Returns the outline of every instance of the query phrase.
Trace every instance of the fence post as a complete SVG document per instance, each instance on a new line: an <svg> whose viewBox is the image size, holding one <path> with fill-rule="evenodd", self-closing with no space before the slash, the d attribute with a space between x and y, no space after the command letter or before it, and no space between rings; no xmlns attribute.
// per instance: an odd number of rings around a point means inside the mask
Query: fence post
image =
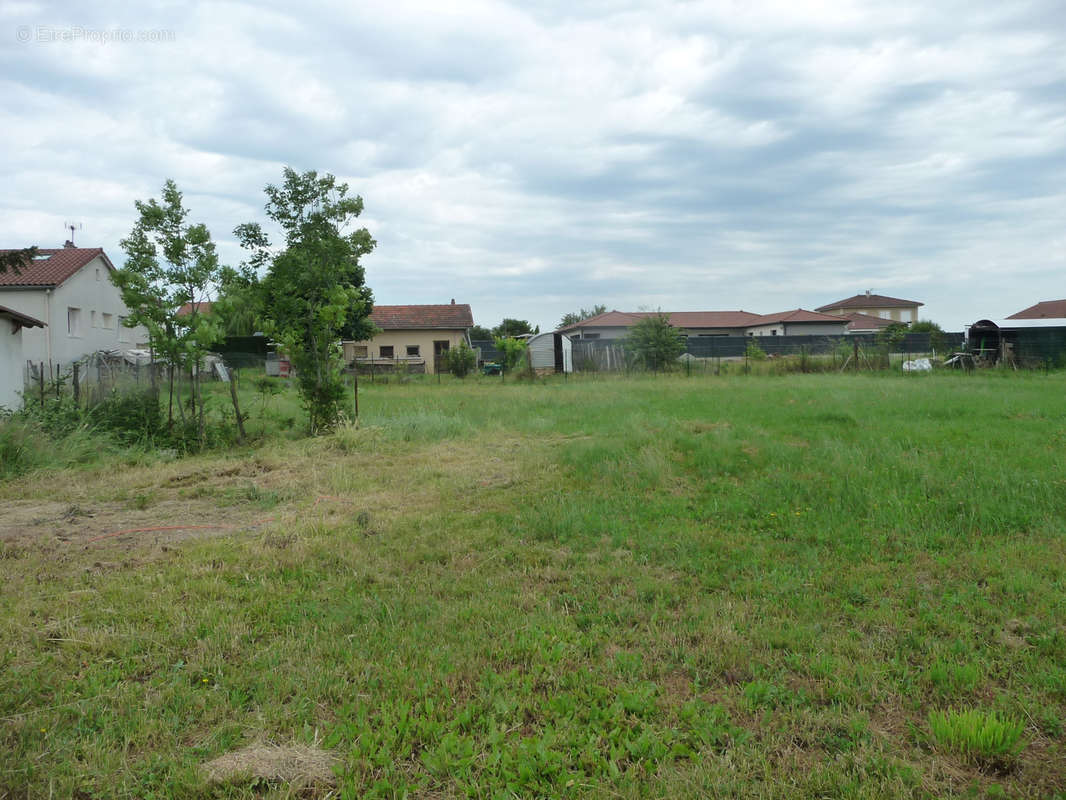
<svg viewBox="0 0 1066 800"><path fill-rule="evenodd" d="M80 364L76 362L73 365L72 383L73 395L75 406L79 406L80 397L79 378Z"/></svg>
<svg viewBox="0 0 1066 800"><path fill-rule="evenodd" d="M357 366L353 366L353 386L354 408L354 415L357 420L359 416L358 378L358 370Z"/></svg>
<svg viewBox="0 0 1066 800"><path fill-rule="evenodd" d="M43 367L43 360L39 365L39 374L38 376L40 392L40 403L43 410L45 402L45 389Z"/></svg>

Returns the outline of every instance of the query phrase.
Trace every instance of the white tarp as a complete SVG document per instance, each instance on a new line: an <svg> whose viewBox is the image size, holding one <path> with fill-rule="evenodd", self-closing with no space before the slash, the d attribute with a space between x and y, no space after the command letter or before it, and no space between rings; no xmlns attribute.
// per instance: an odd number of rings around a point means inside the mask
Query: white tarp
<svg viewBox="0 0 1066 800"><path fill-rule="evenodd" d="M926 358L920 358L912 360L905 361L902 366L902 371L932 371L932 365L930 359Z"/></svg>

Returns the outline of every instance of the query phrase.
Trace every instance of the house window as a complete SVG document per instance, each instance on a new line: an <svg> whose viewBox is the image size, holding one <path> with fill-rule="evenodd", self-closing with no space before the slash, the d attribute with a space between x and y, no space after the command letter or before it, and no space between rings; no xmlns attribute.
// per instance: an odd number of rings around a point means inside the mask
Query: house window
<svg viewBox="0 0 1066 800"><path fill-rule="evenodd" d="M90 310L90 324L92 328L97 328L97 316L95 310Z"/></svg>
<svg viewBox="0 0 1066 800"><path fill-rule="evenodd" d="M74 337L81 337L81 308L68 307L68 335Z"/></svg>
<svg viewBox="0 0 1066 800"><path fill-rule="evenodd" d="M364 358L368 357L368 347L365 345L357 345L353 347L354 351L354 358Z"/></svg>
<svg viewBox="0 0 1066 800"><path fill-rule="evenodd" d="M887 310L880 310L879 313L880 318L885 319L889 319L890 317L890 312Z"/></svg>
<svg viewBox="0 0 1066 800"><path fill-rule="evenodd" d="M392 359L394 356L394 346L380 346L379 350L379 354L381 358L385 358Z"/></svg>
<svg viewBox="0 0 1066 800"><path fill-rule="evenodd" d="M108 313L103 313L102 318L101 327L106 330L111 330L114 328L113 323L113 315Z"/></svg>
<svg viewBox="0 0 1066 800"><path fill-rule="evenodd" d="M100 269L96 267L95 271L95 275L96 281L100 281L101 278L100 273Z"/></svg>
<svg viewBox="0 0 1066 800"><path fill-rule="evenodd" d="M410 357L418 357L420 354L420 345L406 345L406 355Z"/></svg>
<svg viewBox="0 0 1066 800"><path fill-rule="evenodd" d="M118 332L118 340L121 342L130 342L130 328L126 327L125 324L126 317L121 315L118 318L118 324L117 328Z"/></svg>
<svg viewBox="0 0 1066 800"><path fill-rule="evenodd" d="M772 329L771 331L771 335L776 336L778 335L778 330L776 329Z"/></svg>

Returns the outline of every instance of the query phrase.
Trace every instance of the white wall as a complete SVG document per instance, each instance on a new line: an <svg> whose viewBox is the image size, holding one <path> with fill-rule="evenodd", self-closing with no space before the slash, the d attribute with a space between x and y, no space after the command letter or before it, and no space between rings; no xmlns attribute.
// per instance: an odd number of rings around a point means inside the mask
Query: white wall
<svg viewBox="0 0 1066 800"><path fill-rule="evenodd" d="M22 336L26 329L20 329L18 333L12 333L12 320L5 316L0 316L0 407L11 409L19 408L21 404L19 393L23 390L25 360L23 356L23 347Z"/></svg>
<svg viewBox="0 0 1066 800"><path fill-rule="evenodd" d="M61 285L52 291L0 289L0 304L46 322L48 327L28 329L23 332L23 360L68 364L89 353L101 350L127 350L147 342L147 332L144 328L128 329L118 327L118 317L128 315L117 288L110 281L108 268L102 258L96 257ZM68 329L68 311L71 307L78 309L79 324L73 334Z"/></svg>
<svg viewBox="0 0 1066 800"><path fill-rule="evenodd" d="M569 334L573 339L583 339L591 337L597 338L603 340L611 340L623 338L628 334L628 328L623 326L613 327L589 326L591 327L579 327Z"/></svg>

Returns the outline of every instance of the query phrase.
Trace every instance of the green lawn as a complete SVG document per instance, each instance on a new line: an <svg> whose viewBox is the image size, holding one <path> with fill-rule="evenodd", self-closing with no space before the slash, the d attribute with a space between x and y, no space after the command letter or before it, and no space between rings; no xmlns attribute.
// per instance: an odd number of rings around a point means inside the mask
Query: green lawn
<svg viewBox="0 0 1066 800"><path fill-rule="evenodd" d="M0 484L0 518L25 520L0 532L0 797L757 797L761 798L1052 797L1066 787L1066 375L1014 375L647 377L515 383L478 379L361 385L361 424L318 439L276 438L249 448L179 459L112 452L82 467L34 473ZM336 780L312 785L241 779L209 784L201 764L252 744L311 745L336 755ZM122 530L184 525L196 528L111 535Z"/></svg>

